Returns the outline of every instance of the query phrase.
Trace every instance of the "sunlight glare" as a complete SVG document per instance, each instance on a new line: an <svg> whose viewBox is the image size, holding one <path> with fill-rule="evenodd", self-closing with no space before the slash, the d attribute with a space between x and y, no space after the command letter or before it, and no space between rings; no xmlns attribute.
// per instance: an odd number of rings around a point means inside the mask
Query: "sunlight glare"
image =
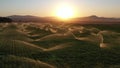
<svg viewBox="0 0 120 68"><path fill-rule="evenodd" d="M65 19L72 18L74 15L74 10L71 6L65 5L63 5L59 7L58 8L56 12L56 16L60 18Z"/></svg>

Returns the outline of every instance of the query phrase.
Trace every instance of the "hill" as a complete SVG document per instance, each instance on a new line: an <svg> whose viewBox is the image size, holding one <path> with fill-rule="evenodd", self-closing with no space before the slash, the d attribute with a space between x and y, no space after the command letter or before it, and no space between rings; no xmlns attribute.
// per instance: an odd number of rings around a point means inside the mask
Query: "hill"
<svg viewBox="0 0 120 68"><path fill-rule="evenodd" d="M65 21L63 22L74 23L87 24L120 24L120 18L111 18L103 17L99 17L95 15L91 15L93 16L84 17L76 18L71 18L71 20L69 21ZM25 16L19 15L14 15L10 16L6 16L11 19L15 22L50 22L57 23L55 22L60 22L62 21L54 17L41 17L26 15Z"/></svg>
<svg viewBox="0 0 120 68"><path fill-rule="evenodd" d="M76 23L60 25L61 24L45 23L0 23L0 65L1 63L0 68L17 68L15 67L24 68L119 68L120 66L120 40L120 25L118 24L80 24ZM91 17L94 18L96 18L96 16Z"/></svg>

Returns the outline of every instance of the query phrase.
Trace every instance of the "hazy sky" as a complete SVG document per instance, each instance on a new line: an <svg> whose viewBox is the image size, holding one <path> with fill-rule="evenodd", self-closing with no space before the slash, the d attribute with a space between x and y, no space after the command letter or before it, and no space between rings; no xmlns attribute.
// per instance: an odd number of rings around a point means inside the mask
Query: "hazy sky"
<svg viewBox="0 0 120 68"><path fill-rule="evenodd" d="M0 0L0 16L18 15L28 15L43 16L43 17L46 16L54 16L55 8L56 10L57 6L63 3L66 3L70 5L75 8L76 13L76 17L80 17L85 16L94 15L108 17L120 17L120 0Z"/></svg>

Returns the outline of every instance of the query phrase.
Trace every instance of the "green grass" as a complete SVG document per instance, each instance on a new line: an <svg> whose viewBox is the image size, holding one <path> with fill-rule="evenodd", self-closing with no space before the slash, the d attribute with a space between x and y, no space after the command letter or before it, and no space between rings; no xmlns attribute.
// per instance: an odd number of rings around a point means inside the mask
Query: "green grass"
<svg viewBox="0 0 120 68"><path fill-rule="evenodd" d="M12 55L7 55L9 56L1 56L0 59L1 59L0 62L0 68L57 68L53 66L44 62L42 62L38 60L31 59L29 58L16 56Z"/></svg>
<svg viewBox="0 0 120 68"><path fill-rule="evenodd" d="M120 29L119 31L120 25L102 25L93 24L95 25L89 24L90 25L72 24L67 24L60 27L60 25L59 24L59 28L53 24L43 24L27 23L17 24L12 23L8 24L0 24L1 28L0 26L0 68L120 68L120 42L119 44L120 38ZM102 38L103 36L103 40L102 42L97 38L97 34L101 34ZM100 43L108 44L107 45L107 46L102 48L100 47ZM55 28L57 32L52 32L51 29L52 29ZM72 36L75 35L76 37ZM81 28L83 27L84 29ZM71 29L72 31L69 30ZM80 39L75 39L78 38ZM93 35L94 33L94 37ZM96 43L97 41L97 45Z"/></svg>

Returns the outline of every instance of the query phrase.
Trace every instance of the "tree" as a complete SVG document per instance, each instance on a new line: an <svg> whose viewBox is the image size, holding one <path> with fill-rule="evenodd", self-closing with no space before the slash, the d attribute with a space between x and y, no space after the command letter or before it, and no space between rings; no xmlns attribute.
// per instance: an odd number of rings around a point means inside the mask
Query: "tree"
<svg viewBox="0 0 120 68"><path fill-rule="evenodd" d="M0 23L3 23L8 22L8 23L12 22L12 19L5 17L0 17Z"/></svg>

